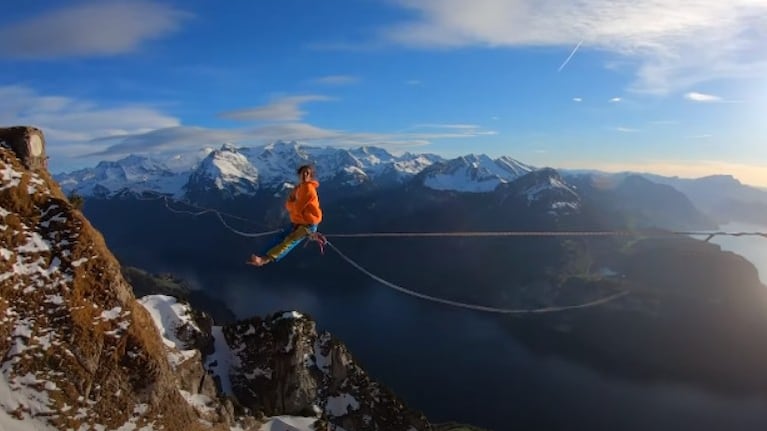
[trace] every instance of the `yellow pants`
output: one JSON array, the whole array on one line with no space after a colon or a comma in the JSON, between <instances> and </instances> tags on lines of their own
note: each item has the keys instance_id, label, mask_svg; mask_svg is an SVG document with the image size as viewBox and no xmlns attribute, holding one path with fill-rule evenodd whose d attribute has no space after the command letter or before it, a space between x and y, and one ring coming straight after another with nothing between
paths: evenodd
<instances>
[{"instance_id":1,"label":"yellow pants","mask_svg":"<svg viewBox=\"0 0 767 431\"><path fill-rule=\"evenodd\" d=\"M276 242L265 254L274 261L279 261L293 249L297 245L317 230L317 225L293 225L286 229L277 237Z\"/></svg>"}]
</instances>

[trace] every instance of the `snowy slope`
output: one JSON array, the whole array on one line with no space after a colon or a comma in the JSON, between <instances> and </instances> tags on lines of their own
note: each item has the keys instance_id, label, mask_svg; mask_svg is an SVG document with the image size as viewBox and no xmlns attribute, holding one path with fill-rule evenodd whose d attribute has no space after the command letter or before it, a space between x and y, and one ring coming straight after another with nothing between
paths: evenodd
<instances>
[{"instance_id":1,"label":"snowy slope","mask_svg":"<svg viewBox=\"0 0 767 431\"><path fill-rule=\"evenodd\" d=\"M278 416L270 419L261 427L259 431L315 431L314 424L316 422L316 418L289 416ZM336 428L337 431L344 431L337 427Z\"/></svg>"},{"instance_id":2,"label":"snowy slope","mask_svg":"<svg viewBox=\"0 0 767 431\"><path fill-rule=\"evenodd\" d=\"M183 186L187 193L191 191L199 192L220 191L225 191L231 196L255 193L259 188L259 172L249 161L246 156L231 144L225 144L218 150L212 151L189 176L189 181Z\"/></svg>"},{"instance_id":3,"label":"snowy slope","mask_svg":"<svg viewBox=\"0 0 767 431\"><path fill-rule=\"evenodd\" d=\"M192 318L192 311L188 304L181 304L176 298L165 295L150 295L138 299L139 303L144 306L150 314L167 348L169 363L174 367L195 356L197 350L179 338L179 332L201 331Z\"/></svg>"},{"instance_id":4,"label":"snowy slope","mask_svg":"<svg viewBox=\"0 0 767 431\"><path fill-rule=\"evenodd\" d=\"M555 192L564 198L556 202L551 203L552 209L566 206L573 208L577 207L578 198L578 194L560 178L557 176L549 176L547 180L531 186L524 191L529 201L536 201L544 197L546 193Z\"/></svg>"},{"instance_id":5,"label":"snowy slope","mask_svg":"<svg viewBox=\"0 0 767 431\"><path fill-rule=\"evenodd\" d=\"M187 181L189 176L189 171L183 169L181 164L176 165L177 169L181 166L181 170L172 170L164 162L143 156L132 155L116 161L101 161L96 167L83 169L66 174L60 174L53 177L58 181L65 193L75 192L82 195L91 196L108 196L125 189L139 193L145 191L151 191L159 193L176 194Z\"/></svg>"},{"instance_id":6,"label":"snowy slope","mask_svg":"<svg viewBox=\"0 0 767 431\"><path fill-rule=\"evenodd\" d=\"M519 202L531 207L535 207L552 215L561 215L579 211L582 205L581 198L575 187L564 181L557 171L551 168L541 168L525 175L512 182L500 185L497 191L502 197L503 202L509 195L516 196Z\"/></svg>"},{"instance_id":7,"label":"snowy slope","mask_svg":"<svg viewBox=\"0 0 767 431\"><path fill-rule=\"evenodd\" d=\"M37 393L32 393L22 388L14 390L12 390L6 378L4 373L0 373L0 430L5 431L44 431L53 430L55 429L34 418L30 418L28 414L23 414L22 420L13 417L8 414L6 410L15 410L20 407L23 407L33 411L42 411L45 406L35 399Z\"/></svg>"},{"instance_id":8,"label":"snowy slope","mask_svg":"<svg viewBox=\"0 0 767 431\"><path fill-rule=\"evenodd\" d=\"M507 157L503 157L494 160L485 155L476 155L472 154L445 162L436 164L424 170L423 174L423 183L426 187L436 190L451 190L465 192L488 192L494 190L499 184L508 183L534 170L534 168Z\"/></svg>"},{"instance_id":9,"label":"snowy slope","mask_svg":"<svg viewBox=\"0 0 767 431\"><path fill-rule=\"evenodd\" d=\"M258 431L315 431L314 425L316 418L310 417L288 416L275 416L267 419ZM4 376L0 375L0 405L13 410L15 406L23 406L33 409L38 409L42 407L39 402L34 400L34 394L12 390ZM54 428L34 418L24 415L23 419L18 419L9 415L4 408L0 408L0 431L56 431ZM141 427L142 431L155 431L154 427ZM135 430L140 429L134 425L122 428L126 430L130 429ZM232 428L232 431L237 431L237 428Z\"/></svg>"}]
</instances>

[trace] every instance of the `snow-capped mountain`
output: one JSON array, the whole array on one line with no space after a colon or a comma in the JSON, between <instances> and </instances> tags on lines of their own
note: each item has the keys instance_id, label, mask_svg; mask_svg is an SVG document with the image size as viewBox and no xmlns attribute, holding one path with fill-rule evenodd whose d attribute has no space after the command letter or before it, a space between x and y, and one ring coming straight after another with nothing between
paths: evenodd
<instances>
[{"instance_id":1,"label":"snow-capped mountain","mask_svg":"<svg viewBox=\"0 0 767 431\"><path fill-rule=\"evenodd\" d=\"M259 189L279 189L295 181L297 167L303 164L313 164L321 182L329 182L343 186L353 186L366 183L397 184L408 180L433 163L443 161L441 157L435 155L406 153L398 157L379 147L362 147L354 149L304 146L296 142L278 142L264 146L239 148L227 143L217 150L207 148L192 154L181 154L158 159L135 155L113 162L101 162L95 167L55 176L67 193L73 191L86 196L115 196L125 191L137 193L150 191L178 196L220 191L230 196L255 193Z\"/></svg>"},{"instance_id":2,"label":"snow-capped mountain","mask_svg":"<svg viewBox=\"0 0 767 431\"><path fill-rule=\"evenodd\" d=\"M424 170L421 175L424 186L437 190L451 190L465 192L488 192L494 190L499 184L508 183L536 169L506 156L494 160L485 155L476 155L472 154L441 163L436 163Z\"/></svg>"},{"instance_id":3,"label":"snow-capped mountain","mask_svg":"<svg viewBox=\"0 0 767 431\"><path fill-rule=\"evenodd\" d=\"M259 189L259 172L248 160L246 156L239 152L232 144L224 144L221 149L212 151L189 176L188 182L183 186L187 194L213 191L226 194L230 197L243 194L253 194Z\"/></svg>"},{"instance_id":4,"label":"snow-capped mountain","mask_svg":"<svg viewBox=\"0 0 767 431\"><path fill-rule=\"evenodd\" d=\"M552 214L561 214L578 210L581 206L581 198L573 186L564 181L556 170L549 168L532 171L513 182L504 184L499 187L499 193L512 193L525 198L527 205L541 208Z\"/></svg>"},{"instance_id":5,"label":"snow-capped mountain","mask_svg":"<svg viewBox=\"0 0 767 431\"><path fill-rule=\"evenodd\" d=\"M226 198L242 195L254 195L260 190L273 191L282 189L295 181L297 167L304 164L312 164L321 183L328 184L332 187L350 187L362 185L387 186L402 184L417 177L416 181L430 189L480 193L493 191L499 184L509 183L537 169L506 156L492 159L486 155L468 155L447 161L438 155L407 153L398 156L378 147L343 148L306 146L296 142L280 142L258 147L238 147L227 143L217 150L205 149L191 155L180 155L158 159L133 155L114 162L101 162L96 167L56 176L66 192L74 191L82 195L91 195L108 197L121 195L126 191L136 193L149 191L191 198L215 192Z\"/></svg>"},{"instance_id":6,"label":"snow-capped mountain","mask_svg":"<svg viewBox=\"0 0 767 431\"><path fill-rule=\"evenodd\" d=\"M177 193L188 180L189 172L173 170L167 166L164 162L143 156L132 155L117 161L101 161L93 168L85 168L70 173L56 175L55 178L66 192L75 192L82 195L99 196L109 196L126 189L136 192L149 191L171 194Z\"/></svg>"},{"instance_id":7,"label":"snow-capped mountain","mask_svg":"<svg viewBox=\"0 0 767 431\"><path fill-rule=\"evenodd\" d=\"M362 147L354 149L336 148L328 147L324 148L304 146L294 142L279 142L262 147L246 148L240 150L256 168L261 175L262 184L266 187L278 187L286 182L294 181L296 168L303 164L314 164L318 178L321 182L337 180L346 185L356 185L369 181L376 181L384 178L400 182L410 178L431 164L442 159L438 156L426 154L421 155L407 153L401 156L396 156L381 148L373 147Z\"/></svg>"}]
</instances>

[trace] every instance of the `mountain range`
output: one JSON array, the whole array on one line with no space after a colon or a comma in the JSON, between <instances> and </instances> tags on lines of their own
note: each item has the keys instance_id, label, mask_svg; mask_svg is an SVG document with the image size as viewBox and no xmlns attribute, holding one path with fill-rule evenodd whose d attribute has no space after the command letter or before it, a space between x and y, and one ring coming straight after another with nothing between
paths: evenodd
<instances>
[{"instance_id":1,"label":"mountain range","mask_svg":"<svg viewBox=\"0 0 767 431\"><path fill-rule=\"evenodd\" d=\"M451 159L432 154L407 153L396 155L377 147L344 148L307 146L294 142L279 141L265 146L240 148L228 143L217 149L205 148L193 153L159 157L132 155L116 161L103 161L92 167L53 176L67 193L74 193L88 197L111 198L120 196L156 193L191 202L231 204L235 201L278 196L295 181L295 169L302 164L314 164L326 199L395 188L420 187L437 192L492 193L526 176L528 181L545 176L528 174L553 169L533 166L505 156L494 159L484 154L471 154ZM606 192L621 200L620 207L642 210L651 207L645 214L654 214L665 220L664 227L694 224L708 216L708 224L732 221L767 223L767 191L741 183L731 176L722 175L691 179L640 173L556 170L557 181L545 180L539 184L527 184L530 190L558 190L563 200L551 202L550 211L577 209L577 201L590 198L586 194ZM681 214L690 215L677 222L666 223ZM534 192L529 198L535 200Z\"/></svg>"}]
</instances>

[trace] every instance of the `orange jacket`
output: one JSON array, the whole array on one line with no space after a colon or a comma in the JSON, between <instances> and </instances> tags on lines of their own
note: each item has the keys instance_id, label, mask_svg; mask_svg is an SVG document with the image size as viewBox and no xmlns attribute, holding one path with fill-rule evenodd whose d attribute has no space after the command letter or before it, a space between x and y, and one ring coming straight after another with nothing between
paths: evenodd
<instances>
[{"instance_id":1,"label":"orange jacket","mask_svg":"<svg viewBox=\"0 0 767 431\"><path fill-rule=\"evenodd\" d=\"M322 220L322 213L317 192L319 184L315 179L310 181L301 183L295 187L285 205L290 215L291 222L295 224L308 225L319 224Z\"/></svg>"}]
</instances>

